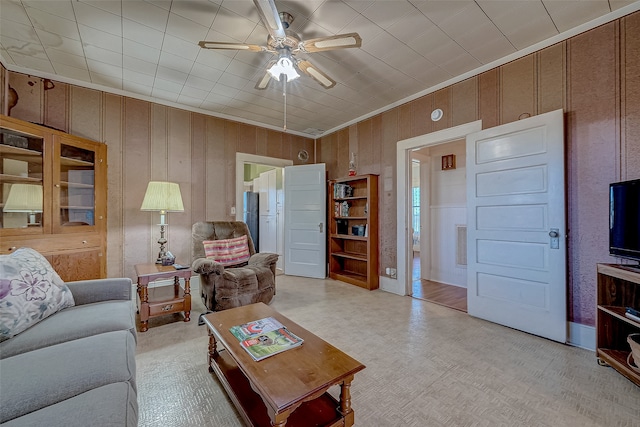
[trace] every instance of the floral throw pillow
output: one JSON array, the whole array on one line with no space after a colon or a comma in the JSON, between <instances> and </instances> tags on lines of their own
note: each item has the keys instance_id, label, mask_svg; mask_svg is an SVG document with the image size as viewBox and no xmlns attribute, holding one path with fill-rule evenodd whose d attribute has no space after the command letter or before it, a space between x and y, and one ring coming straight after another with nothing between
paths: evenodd
<instances>
[{"instance_id":1,"label":"floral throw pillow","mask_svg":"<svg viewBox=\"0 0 640 427\"><path fill-rule=\"evenodd\" d=\"M58 311L74 305L74 299L69 289L45 258L35 250L28 248L21 248L8 255L0 255L0 342L16 335Z\"/></svg>"},{"instance_id":2,"label":"floral throw pillow","mask_svg":"<svg viewBox=\"0 0 640 427\"><path fill-rule=\"evenodd\" d=\"M250 255L247 236L244 235L236 238L207 241L203 241L204 248L206 257L214 260L225 266L231 266L238 265L248 262Z\"/></svg>"}]
</instances>

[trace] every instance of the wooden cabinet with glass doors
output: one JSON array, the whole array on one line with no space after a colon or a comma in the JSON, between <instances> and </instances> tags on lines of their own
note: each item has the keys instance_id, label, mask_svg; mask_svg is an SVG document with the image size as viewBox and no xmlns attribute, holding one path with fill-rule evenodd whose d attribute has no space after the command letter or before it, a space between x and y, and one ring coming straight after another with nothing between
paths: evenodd
<instances>
[{"instance_id":1,"label":"wooden cabinet with glass doors","mask_svg":"<svg viewBox=\"0 0 640 427\"><path fill-rule=\"evenodd\" d=\"M360 175L329 181L329 277L371 290L379 288L378 259L378 175Z\"/></svg>"},{"instance_id":2,"label":"wooden cabinet with glass doors","mask_svg":"<svg viewBox=\"0 0 640 427\"><path fill-rule=\"evenodd\" d=\"M63 132L0 115L0 254L7 254L21 247L32 247L46 256L63 280L68 281L106 277L106 145L67 134Z\"/></svg>"}]
</instances>

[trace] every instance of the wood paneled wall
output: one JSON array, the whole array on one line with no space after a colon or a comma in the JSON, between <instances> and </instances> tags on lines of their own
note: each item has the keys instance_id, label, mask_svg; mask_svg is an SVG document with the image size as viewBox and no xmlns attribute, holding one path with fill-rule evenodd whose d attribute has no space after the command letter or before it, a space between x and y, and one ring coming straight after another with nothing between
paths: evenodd
<instances>
[{"instance_id":1,"label":"wood paneled wall","mask_svg":"<svg viewBox=\"0 0 640 427\"><path fill-rule=\"evenodd\" d=\"M108 193L107 272L109 277L126 276L135 279L133 266L138 263L155 261L159 248L159 214L139 211L149 180L166 180L179 183L185 209L184 213L169 213L167 231L168 247L176 256L179 263L190 264L192 223L204 220L232 220L231 207L235 205L235 157L237 152L292 160L296 164L300 164L296 153L305 148L310 154L309 162L314 162L315 142L311 139L208 116L149 102L8 71L2 68L2 79L18 93L19 100L9 115L20 119L53 127L69 133L107 143L108 153ZM0 99L6 100L4 83Z\"/></svg>"},{"instance_id":2,"label":"wood paneled wall","mask_svg":"<svg viewBox=\"0 0 640 427\"><path fill-rule=\"evenodd\" d=\"M466 80L420 98L326 136L318 140L318 161L328 163L330 179L346 176L350 151L358 155L358 173L376 173L381 175L380 195L380 275L384 274L384 267L396 267L396 147L397 141L481 119L485 129L527 117L563 108L565 112L568 224L569 320L586 325L595 325L596 262L617 262L608 255L608 184L617 180L640 178L640 11ZM435 107L444 110L444 118L437 122L430 121L430 113Z\"/></svg>"}]
</instances>

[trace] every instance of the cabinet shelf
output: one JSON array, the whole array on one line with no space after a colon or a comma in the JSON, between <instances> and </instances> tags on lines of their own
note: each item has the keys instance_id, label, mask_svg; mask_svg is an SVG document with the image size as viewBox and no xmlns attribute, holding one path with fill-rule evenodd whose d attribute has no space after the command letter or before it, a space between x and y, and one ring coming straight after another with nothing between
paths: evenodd
<instances>
[{"instance_id":1,"label":"cabinet shelf","mask_svg":"<svg viewBox=\"0 0 640 427\"><path fill-rule=\"evenodd\" d=\"M60 164L63 166L83 166L93 168L95 163L82 160L71 158L65 157L61 157L60 160Z\"/></svg>"},{"instance_id":2,"label":"cabinet shelf","mask_svg":"<svg viewBox=\"0 0 640 427\"><path fill-rule=\"evenodd\" d=\"M363 241L367 241L369 237L351 235L341 234L333 234L332 233L331 238L340 239L352 240Z\"/></svg>"},{"instance_id":3,"label":"cabinet shelf","mask_svg":"<svg viewBox=\"0 0 640 427\"><path fill-rule=\"evenodd\" d=\"M627 342L627 336L632 333L640 333L640 323L625 316L625 307L640 308L640 273L632 267L621 265L597 264L597 297L596 344L597 355L600 360L608 364L637 385L640 385L640 373L632 369L627 362L627 358L630 352L630 347Z\"/></svg>"},{"instance_id":4,"label":"cabinet shelf","mask_svg":"<svg viewBox=\"0 0 640 427\"><path fill-rule=\"evenodd\" d=\"M331 255L336 257L345 258L367 262L368 260L367 256L368 255L364 254L345 252L333 252Z\"/></svg>"},{"instance_id":5,"label":"cabinet shelf","mask_svg":"<svg viewBox=\"0 0 640 427\"><path fill-rule=\"evenodd\" d=\"M25 148L17 147L12 146L4 144L0 144L0 154L4 156L10 157L12 159L34 164L43 164L43 153L41 152Z\"/></svg>"},{"instance_id":6,"label":"cabinet shelf","mask_svg":"<svg viewBox=\"0 0 640 427\"><path fill-rule=\"evenodd\" d=\"M73 182L61 181L59 185L71 188L82 188L91 189L95 188L93 184L89 184L77 183Z\"/></svg>"},{"instance_id":7,"label":"cabinet shelf","mask_svg":"<svg viewBox=\"0 0 640 427\"><path fill-rule=\"evenodd\" d=\"M352 177L337 179L329 182L329 213L331 211L329 229L329 277L371 290L379 288L378 261L378 175L361 175ZM351 232L351 227L357 225L366 225L367 236L360 236L349 234L341 234L337 232ZM343 216L337 215L340 203L349 202L349 216ZM353 194L347 197L335 197L335 195ZM344 184L349 187L339 187Z\"/></svg>"},{"instance_id":8,"label":"cabinet shelf","mask_svg":"<svg viewBox=\"0 0 640 427\"><path fill-rule=\"evenodd\" d=\"M42 183L42 178L33 177L29 177L7 174L0 174L0 181L3 183Z\"/></svg>"}]
</instances>

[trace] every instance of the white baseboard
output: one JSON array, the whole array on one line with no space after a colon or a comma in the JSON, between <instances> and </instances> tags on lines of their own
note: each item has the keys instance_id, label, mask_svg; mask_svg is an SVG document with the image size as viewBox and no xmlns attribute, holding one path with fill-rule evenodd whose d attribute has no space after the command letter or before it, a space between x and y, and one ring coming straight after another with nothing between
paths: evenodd
<instances>
[{"instance_id":1,"label":"white baseboard","mask_svg":"<svg viewBox=\"0 0 640 427\"><path fill-rule=\"evenodd\" d=\"M572 322L569 322L569 329L568 344L574 346L582 348L593 351L595 351L596 345L596 332L595 327L591 326L584 325Z\"/></svg>"}]
</instances>

